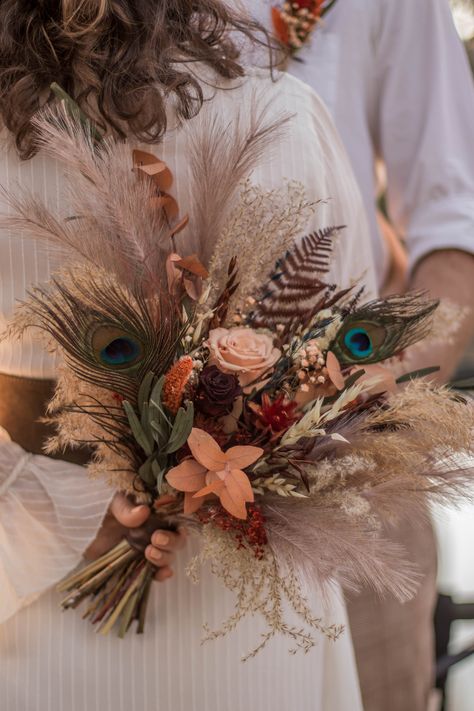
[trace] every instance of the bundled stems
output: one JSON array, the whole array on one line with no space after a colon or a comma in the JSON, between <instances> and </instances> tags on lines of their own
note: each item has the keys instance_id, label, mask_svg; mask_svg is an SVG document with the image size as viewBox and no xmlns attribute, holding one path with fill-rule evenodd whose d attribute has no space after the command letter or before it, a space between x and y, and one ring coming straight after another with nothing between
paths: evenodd
<instances>
[{"instance_id":1,"label":"bundled stems","mask_svg":"<svg viewBox=\"0 0 474 711\"><path fill-rule=\"evenodd\" d=\"M146 612L150 589L156 568L145 559L142 551L132 546L127 540L123 540L109 552L77 573L69 577L58 586L58 591L68 593L61 604L63 609L76 608L86 597L93 596L93 600L82 617L89 618L93 624L98 624L98 631L106 635L118 624L118 637L123 638L134 621L138 620L137 633L141 634L144 630Z\"/></svg>"}]
</instances>

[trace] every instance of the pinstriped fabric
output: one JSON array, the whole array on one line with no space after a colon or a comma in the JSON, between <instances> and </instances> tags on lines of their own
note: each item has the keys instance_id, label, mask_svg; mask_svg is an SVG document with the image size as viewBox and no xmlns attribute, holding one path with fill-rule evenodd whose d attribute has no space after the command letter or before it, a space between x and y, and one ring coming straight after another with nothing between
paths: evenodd
<instances>
[{"instance_id":1,"label":"pinstriped fabric","mask_svg":"<svg viewBox=\"0 0 474 711\"><path fill-rule=\"evenodd\" d=\"M238 659L259 640L259 620L245 620L229 638L200 647L202 622L217 627L232 609L232 598L206 570L200 586L193 586L184 573L187 558L198 550L198 540L177 560L175 578L153 589L146 635L131 635L122 641L97 635L76 610L61 615L52 586L79 561L81 553L96 534L112 493L99 482L87 482L82 468L40 457L29 458L13 480L11 473L24 452L16 445L9 443L0 446L0 709L5 698L6 711L188 711L241 711L255 708L264 711L360 711L361 707L351 643L348 633L334 645L321 637L310 655L288 656L286 641L275 639L266 651L244 666ZM344 287L363 274L370 297L374 292L374 276L369 241L361 201L344 152L323 106L304 85L287 76L271 84L257 72L232 91L219 92L203 107L202 117L218 111L230 122L238 107L248 107L254 93L267 93L275 112L294 113L289 133L260 163L252 178L266 188L280 186L283 178L304 182L310 199L328 198L317 209L310 230L333 224L348 224L351 228L338 244L331 277ZM28 285L48 276L51 265L32 243L15 242L8 234L0 233L0 311L4 320L10 314L15 298L22 298ZM51 204L61 205L61 168L41 155L22 165L10 151L0 159L0 181L11 189L17 180L43 194ZM26 344L4 343L0 348L0 371L36 377L54 376L56 363L30 340ZM189 133L171 128L163 144L154 150L171 166L176 178L175 191L183 214L187 211L187 191L189 184ZM336 593L324 615L329 622L345 622L345 610ZM317 598L311 600L315 613L322 608Z\"/></svg>"},{"instance_id":2,"label":"pinstriped fabric","mask_svg":"<svg viewBox=\"0 0 474 711\"><path fill-rule=\"evenodd\" d=\"M354 671L351 644L347 634L335 644L319 637L317 647L307 655L290 656L286 644L276 640L251 662L243 664L238 659L258 641L259 625L257 621L241 625L231 637L200 646L201 625L204 620L216 626L232 608L232 599L213 578L205 573L198 589L185 577L183 570L190 555L198 549L195 541L178 562L176 577L166 585L155 585L151 596L147 630L144 636L131 635L122 642L115 637L102 637L83 621L78 611L59 614L57 608L59 600L54 592L49 592L2 626L0 632L1 683L8 689L8 711L128 711L132 709L152 711L247 711L254 708L269 711L360 711L358 686ZM328 620L346 621L344 609L336 597L325 615ZM20 685L15 680L19 669L23 670Z\"/></svg>"}]
</instances>

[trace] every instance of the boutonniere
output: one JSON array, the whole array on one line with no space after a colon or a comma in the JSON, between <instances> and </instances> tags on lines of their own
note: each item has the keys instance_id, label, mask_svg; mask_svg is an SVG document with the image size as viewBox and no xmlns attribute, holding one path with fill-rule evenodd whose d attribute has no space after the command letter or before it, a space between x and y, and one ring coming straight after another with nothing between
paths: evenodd
<instances>
[{"instance_id":1,"label":"boutonniere","mask_svg":"<svg viewBox=\"0 0 474 711\"><path fill-rule=\"evenodd\" d=\"M299 51L302 47L309 39L321 18L327 13L337 0L294 0L291 2L285 2L281 5L276 5L271 8L273 28L277 37L288 49L292 55Z\"/></svg>"}]
</instances>

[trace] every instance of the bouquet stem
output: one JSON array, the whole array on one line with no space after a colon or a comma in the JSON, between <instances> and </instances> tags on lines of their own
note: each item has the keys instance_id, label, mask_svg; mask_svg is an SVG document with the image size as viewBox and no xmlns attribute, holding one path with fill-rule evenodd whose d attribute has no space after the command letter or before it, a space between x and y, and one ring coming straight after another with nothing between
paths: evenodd
<instances>
[{"instance_id":1,"label":"bouquet stem","mask_svg":"<svg viewBox=\"0 0 474 711\"><path fill-rule=\"evenodd\" d=\"M93 625L97 625L97 631L106 635L117 625L119 638L124 637L134 621L137 621L137 633L142 634L144 631L147 607L152 581L157 568L146 560L143 552L150 541L152 532L158 528L173 528L154 517L143 528L130 531L128 536L107 553L78 572L73 574L58 585L58 591L68 593L61 603L63 609L76 608L87 598L92 597L91 601L82 618L89 618Z\"/></svg>"}]
</instances>

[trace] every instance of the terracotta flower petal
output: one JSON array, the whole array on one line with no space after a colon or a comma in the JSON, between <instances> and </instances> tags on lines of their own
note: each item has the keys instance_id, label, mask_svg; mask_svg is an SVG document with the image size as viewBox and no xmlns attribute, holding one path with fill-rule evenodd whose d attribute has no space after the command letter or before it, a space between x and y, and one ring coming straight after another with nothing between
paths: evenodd
<instances>
[{"instance_id":1,"label":"terracotta flower petal","mask_svg":"<svg viewBox=\"0 0 474 711\"><path fill-rule=\"evenodd\" d=\"M167 482L174 488L179 491L188 492L194 492L201 488L205 483L206 468L193 459L186 459L177 466L173 468L167 473L166 478Z\"/></svg>"},{"instance_id":2,"label":"terracotta flower petal","mask_svg":"<svg viewBox=\"0 0 474 711\"><path fill-rule=\"evenodd\" d=\"M326 366L330 380L335 386L339 390L344 390L344 378L341 372L341 368L338 360L336 356L330 351L328 351L326 359Z\"/></svg>"},{"instance_id":3,"label":"terracotta flower petal","mask_svg":"<svg viewBox=\"0 0 474 711\"><path fill-rule=\"evenodd\" d=\"M276 35L280 41L285 45L287 45L289 41L289 37L288 28L281 15L280 10L276 7L271 7L271 13L273 26Z\"/></svg>"},{"instance_id":4,"label":"terracotta flower petal","mask_svg":"<svg viewBox=\"0 0 474 711\"><path fill-rule=\"evenodd\" d=\"M240 519L246 519L247 515L246 502L253 502L254 496L249 479L245 473L237 469L229 472L225 479L225 485L219 496L223 507L233 516Z\"/></svg>"},{"instance_id":5,"label":"terracotta flower petal","mask_svg":"<svg viewBox=\"0 0 474 711\"><path fill-rule=\"evenodd\" d=\"M188 445L195 459L207 469L213 471L218 471L223 469L227 460L226 454L222 450L213 437L203 430L198 428L193 428L187 440Z\"/></svg>"},{"instance_id":6,"label":"terracotta flower petal","mask_svg":"<svg viewBox=\"0 0 474 711\"><path fill-rule=\"evenodd\" d=\"M257 461L263 454L264 450L261 448L253 446L244 445L242 446L235 446L226 451L226 461L232 469L244 469Z\"/></svg>"},{"instance_id":7,"label":"terracotta flower petal","mask_svg":"<svg viewBox=\"0 0 474 711\"><path fill-rule=\"evenodd\" d=\"M225 487L224 481L220 480L217 480L212 482L203 488L198 491L194 494L193 498L203 497L209 494L215 494L219 496Z\"/></svg>"},{"instance_id":8,"label":"terracotta flower petal","mask_svg":"<svg viewBox=\"0 0 474 711\"><path fill-rule=\"evenodd\" d=\"M184 499L184 508L183 510L185 515L190 515L194 513L201 507L204 502L205 497L195 498L191 492L186 492Z\"/></svg>"}]
</instances>

